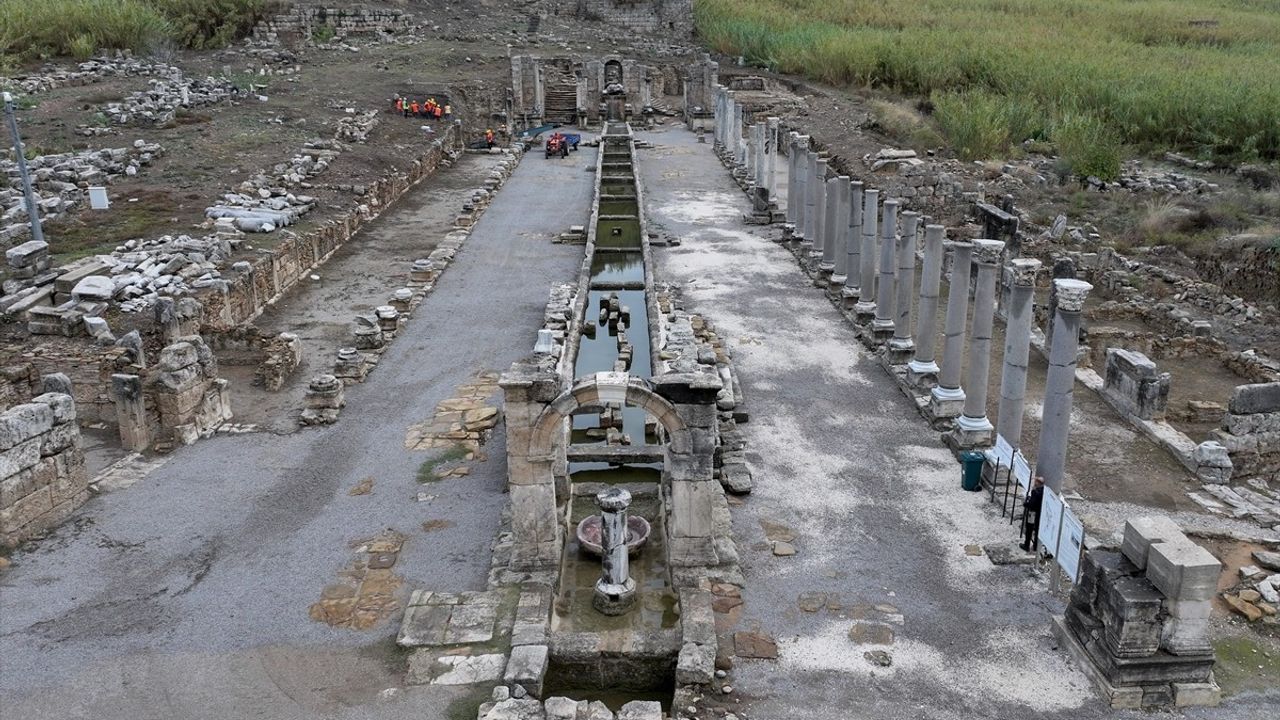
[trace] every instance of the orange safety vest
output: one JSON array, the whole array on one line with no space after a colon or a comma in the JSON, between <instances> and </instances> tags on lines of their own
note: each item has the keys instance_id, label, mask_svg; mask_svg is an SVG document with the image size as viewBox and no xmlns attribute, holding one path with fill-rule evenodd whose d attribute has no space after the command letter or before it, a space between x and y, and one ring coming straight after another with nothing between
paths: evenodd
<instances>
[{"instance_id":1,"label":"orange safety vest","mask_svg":"<svg viewBox=\"0 0 1280 720\"><path fill-rule=\"evenodd\" d=\"M415 100L411 105L411 112L416 114L419 110L419 105Z\"/></svg>"},{"instance_id":2,"label":"orange safety vest","mask_svg":"<svg viewBox=\"0 0 1280 720\"><path fill-rule=\"evenodd\" d=\"M394 104L396 111L401 111L403 102L402 98L396 98Z\"/></svg>"}]
</instances>

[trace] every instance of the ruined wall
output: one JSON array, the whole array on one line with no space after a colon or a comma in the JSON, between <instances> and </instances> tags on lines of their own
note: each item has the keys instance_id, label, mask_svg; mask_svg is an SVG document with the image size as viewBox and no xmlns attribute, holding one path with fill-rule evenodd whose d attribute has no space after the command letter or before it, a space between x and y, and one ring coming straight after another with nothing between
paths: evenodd
<instances>
[{"instance_id":1,"label":"ruined wall","mask_svg":"<svg viewBox=\"0 0 1280 720\"><path fill-rule=\"evenodd\" d=\"M255 318L268 303L278 297L350 239L363 225L388 207L418 181L432 174L447 160L459 141L460 127L454 123L404 172L382 178L372 184L361 205L311 231L281 241L271 252L260 257L248 270L229 280L226 292L211 291L198 296L205 309L205 328L216 332L225 331Z\"/></svg>"},{"instance_id":2,"label":"ruined wall","mask_svg":"<svg viewBox=\"0 0 1280 720\"><path fill-rule=\"evenodd\" d=\"M692 35L693 28L692 0L576 0L576 17L600 21L633 31L649 33L673 33L685 36Z\"/></svg>"},{"instance_id":3,"label":"ruined wall","mask_svg":"<svg viewBox=\"0 0 1280 720\"><path fill-rule=\"evenodd\" d=\"M45 393L0 414L0 546L12 546L59 523L88 498L88 483L74 401L68 394Z\"/></svg>"},{"instance_id":4,"label":"ruined wall","mask_svg":"<svg viewBox=\"0 0 1280 720\"><path fill-rule=\"evenodd\" d=\"M110 392L112 374L129 371L131 365L129 351L121 347L99 345L87 339L58 338L45 336L39 345L11 359L10 364L0 370L0 399L0 408L28 401L41 392L41 376L52 373L63 373L69 377L78 416L83 423L105 422L115 424L116 411Z\"/></svg>"},{"instance_id":5,"label":"ruined wall","mask_svg":"<svg viewBox=\"0 0 1280 720\"><path fill-rule=\"evenodd\" d=\"M294 5L286 12L259 23L253 30L253 39L260 42L273 42L283 39L293 40L310 39L319 27L330 27L337 37L353 34L392 33L408 30L415 24L413 16L396 9L377 9L361 6L334 7Z\"/></svg>"},{"instance_id":6,"label":"ruined wall","mask_svg":"<svg viewBox=\"0 0 1280 720\"><path fill-rule=\"evenodd\" d=\"M1238 238L1228 238L1218 244L1217 251L1205 256L1194 258L1196 272L1201 279L1255 302L1280 302L1280 240L1274 238L1268 241L1256 236L1253 242L1243 242Z\"/></svg>"},{"instance_id":7,"label":"ruined wall","mask_svg":"<svg viewBox=\"0 0 1280 720\"><path fill-rule=\"evenodd\" d=\"M1214 439L1227 449L1233 465L1232 480L1241 480L1256 477L1272 480L1280 474L1280 382L1238 385L1231 398L1222 428L1214 432Z\"/></svg>"}]
</instances>

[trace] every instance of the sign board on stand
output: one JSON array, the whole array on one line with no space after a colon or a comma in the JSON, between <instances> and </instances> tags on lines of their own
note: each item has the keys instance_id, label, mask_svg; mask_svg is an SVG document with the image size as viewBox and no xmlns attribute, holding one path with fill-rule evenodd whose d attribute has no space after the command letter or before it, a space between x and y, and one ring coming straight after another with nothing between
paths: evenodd
<instances>
[{"instance_id":1,"label":"sign board on stand","mask_svg":"<svg viewBox=\"0 0 1280 720\"><path fill-rule=\"evenodd\" d=\"M1069 507L1064 504L1062 515L1061 531L1059 535L1058 551L1054 554L1058 564L1070 579L1074 582L1078 581L1079 569L1079 561L1083 550L1084 536L1084 529L1082 524Z\"/></svg>"},{"instance_id":2,"label":"sign board on stand","mask_svg":"<svg viewBox=\"0 0 1280 720\"><path fill-rule=\"evenodd\" d=\"M109 200L105 187L96 186L92 186L88 188L91 209L100 210L109 209Z\"/></svg>"},{"instance_id":3,"label":"sign board on stand","mask_svg":"<svg viewBox=\"0 0 1280 720\"><path fill-rule=\"evenodd\" d=\"M1003 436L997 434L994 447L994 458L999 461L1000 466L1007 468L1012 464L1014 453L1013 448Z\"/></svg>"},{"instance_id":4,"label":"sign board on stand","mask_svg":"<svg viewBox=\"0 0 1280 720\"><path fill-rule=\"evenodd\" d=\"M1012 461L1012 472L1018 483L1023 488L1024 492L1030 492L1031 486L1031 469L1028 462L1019 450L1018 451L1014 453Z\"/></svg>"},{"instance_id":5,"label":"sign board on stand","mask_svg":"<svg viewBox=\"0 0 1280 720\"><path fill-rule=\"evenodd\" d=\"M1040 513L1038 531L1038 540L1043 547L1056 555L1059 542L1063 511L1063 503L1059 496L1049 487L1045 486L1043 490L1043 496Z\"/></svg>"}]
</instances>

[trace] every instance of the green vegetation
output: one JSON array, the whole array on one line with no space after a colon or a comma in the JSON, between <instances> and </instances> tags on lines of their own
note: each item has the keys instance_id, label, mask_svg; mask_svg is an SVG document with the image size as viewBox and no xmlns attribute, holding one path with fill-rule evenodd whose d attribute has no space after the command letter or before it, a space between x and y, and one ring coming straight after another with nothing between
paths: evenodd
<instances>
[{"instance_id":1,"label":"green vegetation","mask_svg":"<svg viewBox=\"0 0 1280 720\"><path fill-rule=\"evenodd\" d=\"M716 50L781 72L801 74L824 83L888 88L898 93L930 97L938 124L963 157L988 158L1028 139L1052 142L1073 173L1114 176L1125 147L1141 150L1177 148L1204 156L1275 161L1280 159L1280 0L938 0L891 4L869 0L696 0L697 31Z\"/></svg>"},{"instance_id":2,"label":"green vegetation","mask_svg":"<svg viewBox=\"0 0 1280 720\"><path fill-rule=\"evenodd\" d=\"M102 50L124 49L145 53L171 41L182 47L199 49L219 47L248 32L259 19L272 11L275 0L38 0L0 0L0 56L10 60L12 56L27 60L56 56L85 59Z\"/></svg>"},{"instance_id":3,"label":"green vegetation","mask_svg":"<svg viewBox=\"0 0 1280 720\"><path fill-rule=\"evenodd\" d=\"M471 451L461 445L450 447L436 457L427 460L422 463L417 471L416 478L419 483L435 482L444 479L436 475L436 470L464 460Z\"/></svg>"}]
</instances>

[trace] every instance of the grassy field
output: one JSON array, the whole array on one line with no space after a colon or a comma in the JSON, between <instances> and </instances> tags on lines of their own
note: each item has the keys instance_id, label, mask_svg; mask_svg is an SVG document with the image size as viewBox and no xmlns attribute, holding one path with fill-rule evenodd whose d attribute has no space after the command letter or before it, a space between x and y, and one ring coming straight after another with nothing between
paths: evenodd
<instances>
[{"instance_id":1,"label":"grassy field","mask_svg":"<svg viewBox=\"0 0 1280 720\"><path fill-rule=\"evenodd\" d=\"M1175 148L1208 157L1273 161L1280 159L1280 0L917 0L905 4L870 0L694 0L698 32L715 50L787 73L800 74L824 83L888 88L901 93L928 97L935 121L962 157L992 157L1027 139L1050 140L1075 172L1108 176L1117 171L1124 152Z\"/></svg>"},{"instance_id":2,"label":"grassy field","mask_svg":"<svg viewBox=\"0 0 1280 720\"><path fill-rule=\"evenodd\" d=\"M219 47L250 30L255 23L276 4L271 0L0 0L0 63L13 64L20 61L59 56L86 59L101 50L125 48L145 53L167 44L197 49Z\"/></svg>"}]
</instances>

